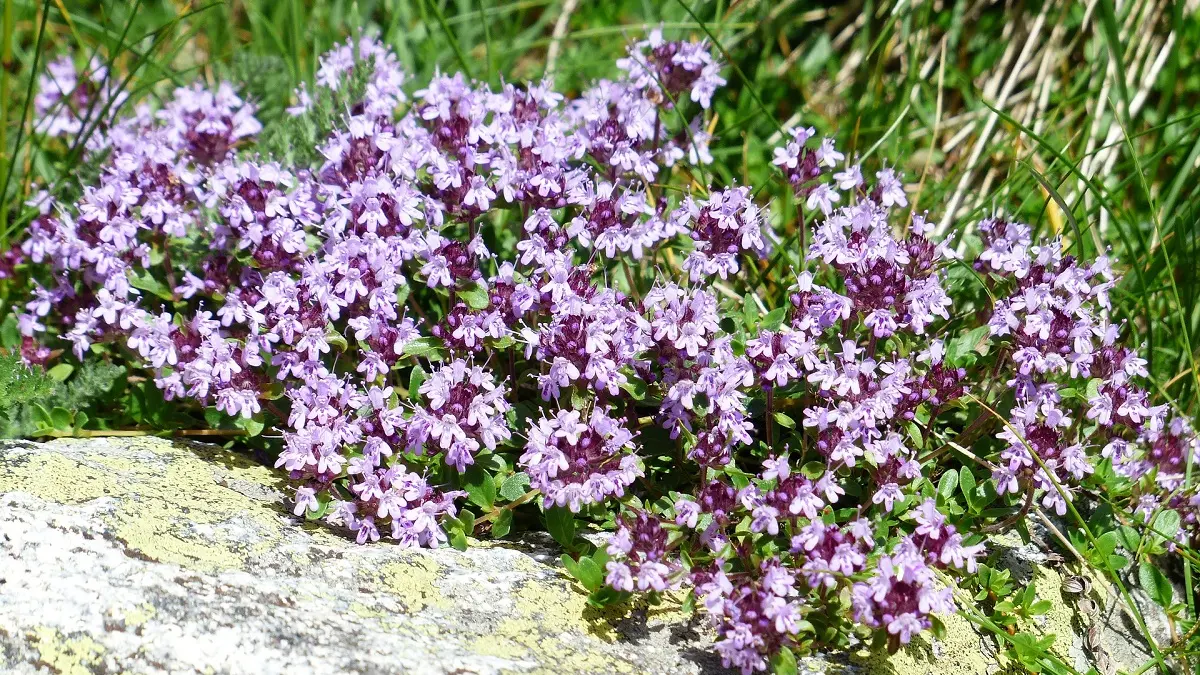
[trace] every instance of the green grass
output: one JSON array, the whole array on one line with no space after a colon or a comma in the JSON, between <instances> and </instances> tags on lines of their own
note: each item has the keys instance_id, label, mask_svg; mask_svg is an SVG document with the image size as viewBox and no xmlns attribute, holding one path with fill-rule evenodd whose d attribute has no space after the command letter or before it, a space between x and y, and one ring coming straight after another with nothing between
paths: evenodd
<instances>
[{"instance_id":1,"label":"green grass","mask_svg":"<svg viewBox=\"0 0 1200 675\"><path fill-rule=\"evenodd\" d=\"M773 178L770 154L784 127L800 123L836 137L847 154L889 159L906 175L913 207L970 249L974 223L997 210L1031 223L1040 234L1061 234L1076 254L1091 257L1110 247L1122 279L1113 294L1113 315L1144 342L1155 393L1200 423L1200 13L1194 0L1126 2L1031 2L1011 6L979 1L824 4L794 0L614 0L600 3L551 0L451 0L170 2L163 0L85 3L62 0L0 0L0 247L18 241L33 214L22 203L40 186L66 196L78 189L78 159L85 137L47 143L30 133L32 81L48 60L62 53L100 56L132 99L160 96L176 83L227 78L240 82L269 118L288 105L292 81L313 78L320 53L365 26L393 46L417 85L437 71L463 70L492 84L539 79L551 70L561 91L578 92L597 78L608 75L625 42L660 24L669 34L711 39L727 61L728 87L716 97L712 181L760 186L779 232L797 231L791 196ZM764 298L777 297L786 267L799 263L794 247L788 247L757 281ZM120 109L91 110L83 136L95 132ZM24 290L0 279L0 308L22 299ZM1193 614L1190 563L1185 575Z\"/></svg>"}]
</instances>

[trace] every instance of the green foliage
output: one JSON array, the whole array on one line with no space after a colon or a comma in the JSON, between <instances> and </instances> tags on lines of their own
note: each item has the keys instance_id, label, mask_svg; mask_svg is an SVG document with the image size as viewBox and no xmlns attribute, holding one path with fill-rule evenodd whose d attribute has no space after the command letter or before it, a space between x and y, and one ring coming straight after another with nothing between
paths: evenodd
<instances>
[{"instance_id":1,"label":"green foliage","mask_svg":"<svg viewBox=\"0 0 1200 675\"><path fill-rule=\"evenodd\" d=\"M75 368L63 363L47 371L26 366L16 354L0 352L0 437L70 434L85 427L102 428L111 423L119 426L126 421L122 407L111 405L113 391L119 388L127 369L102 361L88 361Z\"/></svg>"},{"instance_id":2,"label":"green foliage","mask_svg":"<svg viewBox=\"0 0 1200 675\"><path fill-rule=\"evenodd\" d=\"M43 372L29 367L14 353L2 353L0 357L0 409L6 409L16 406L30 403L47 397L54 388L54 381Z\"/></svg>"},{"instance_id":3,"label":"green foliage","mask_svg":"<svg viewBox=\"0 0 1200 675\"><path fill-rule=\"evenodd\" d=\"M16 353L0 351L0 426L0 437L11 437L21 435L26 426L21 421L32 403L46 399L55 388L55 382L42 371L33 369L27 366Z\"/></svg>"},{"instance_id":4,"label":"green foliage","mask_svg":"<svg viewBox=\"0 0 1200 675\"><path fill-rule=\"evenodd\" d=\"M1174 591L1170 582L1162 571L1156 566L1149 562L1141 562L1138 567L1138 580L1141 587L1153 601L1163 607L1168 607L1174 602Z\"/></svg>"},{"instance_id":5,"label":"green foliage","mask_svg":"<svg viewBox=\"0 0 1200 675\"><path fill-rule=\"evenodd\" d=\"M1041 636L1026 632L1021 632L1012 636L1009 648L1006 652L1007 656L1015 661L1029 673L1042 673L1065 674L1071 671L1062 667L1056 658L1051 655L1050 650L1056 639L1054 634Z\"/></svg>"},{"instance_id":6,"label":"green foliage","mask_svg":"<svg viewBox=\"0 0 1200 675\"><path fill-rule=\"evenodd\" d=\"M1019 625L1037 616L1047 613L1052 606L1049 600L1037 597L1035 586L1031 583L1015 584L1010 569L1003 569L981 564L978 573L970 582L975 590L974 598L980 608L988 611L988 618L996 626L1012 631Z\"/></svg>"},{"instance_id":7,"label":"green foliage","mask_svg":"<svg viewBox=\"0 0 1200 675\"><path fill-rule=\"evenodd\" d=\"M569 550L574 548L575 541L576 527L574 515L570 510L563 507L550 507L545 512L546 529L558 543Z\"/></svg>"},{"instance_id":8,"label":"green foliage","mask_svg":"<svg viewBox=\"0 0 1200 675\"><path fill-rule=\"evenodd\" d=\"M333 129L336 121L341 118L354 102L360 100L365 88L368 73L359 65L335 93L324 87L314 90L311 107L299 115L279 114L276 122L265 127L259 145L267 153L289 165L303 166L315 164L320 159L319 150L323 141ZM292 98L291 94L281 94L279 90L293 82L290 78L280 77L281 84L275 84L279 89L270 89L264 91L265 96L282 97L285 101Z\"/></svg>"}]
</instances>

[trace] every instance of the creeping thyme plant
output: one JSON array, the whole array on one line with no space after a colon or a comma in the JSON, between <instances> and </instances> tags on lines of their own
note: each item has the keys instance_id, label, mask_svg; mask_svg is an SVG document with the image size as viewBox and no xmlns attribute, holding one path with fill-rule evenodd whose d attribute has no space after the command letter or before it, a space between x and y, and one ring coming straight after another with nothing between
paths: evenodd
<instances>
[{"instance_id":1,"label":"creeping thyme plant","mask_svg":"<svg viewBox=\"0 0 1200 675\"><path fill-rule=\"evenodd\" d=\"M1198 440L1191 428L1143 390L1144 363L1107 314L1114 274L1108 259L1078 260L1061 241L1034 241L1029 227L997 216L979 223L971 241L942 240L909 204L901 175L884 163L862 166L805 125L787 130L771 161L794 199L765 204L753 185L723 184L712 176L710 104L725 82L720 60L705 41L671 41L656 32L630 46L607 79L569 99L546 82L492 88L453 74L411 83L388 48L365 36L324 54L314 83L297 89L286 119L265 122L231 84L187 86L103 130L87 148L100 173L74 204L35 199L39 213L14 263L37 287L18 315L24 361L42 366L96 360L122 364L157 388L160 398L271 450L292 481L294 514L346 529L359 542L435 547L544 527L568 550L562 561L599 606L672 596L711 620L721 661L745 673L785 667L797 654L877 640L896 650L962 607L955 589L985 568L987 533L1114 506L1139 515L1134 525L1178 513L1164 551L1200 535L1196 492L1184 478ZM36 104L46 136L64 133L76 123L72 111L106 91L88 85L96 73L55 62ZM280 128L317 144L278 153ZM1101 545L1074 537L1073 547L1090 554Z\"/></svg>"}]
</instances>

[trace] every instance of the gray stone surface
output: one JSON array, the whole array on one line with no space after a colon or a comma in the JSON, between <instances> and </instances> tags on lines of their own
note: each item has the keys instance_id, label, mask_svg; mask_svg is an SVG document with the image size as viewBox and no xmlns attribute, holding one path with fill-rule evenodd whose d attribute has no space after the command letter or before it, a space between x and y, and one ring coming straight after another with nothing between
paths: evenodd
<instances>
[{"instance_id":1,"label":"gray stone surface","mask_svg":"<svg viewBox=\"0 0 1200 675\"><path fill-rule=\"evenodd\" d=\"M294 518L284 503L282 475L222 448L148 438L62 439L50 443L0 442L0 673L94 673L410 673L421 674L580 673L721 673L705 624L667 604L622 615L598 613L558 567L555 550L532 543L476 543L470 550L404 551L385 543L359 547L335 531ZM995 673L1003 667L1002 647L960 617L947 617L948 634L941 641L923 637L898 655L860 653L804 659L802 673ZM1033 583L1055 606L1037 628L1064 636L1055 649L1083 672L1091 665L1081 611L1059 590L1066 573L1016 545L1004 555L1024 583ZM1130 635L1118 611L1099 618L1109 653L1123 668L1137 667L1145 651Z\"/></svg>"}]
</instances>

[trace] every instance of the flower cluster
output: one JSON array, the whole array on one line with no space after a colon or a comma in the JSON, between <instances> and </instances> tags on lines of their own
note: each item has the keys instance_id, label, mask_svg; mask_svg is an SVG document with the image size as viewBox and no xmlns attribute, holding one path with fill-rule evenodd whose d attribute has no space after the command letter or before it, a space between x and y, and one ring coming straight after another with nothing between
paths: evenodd
<instances>
[{"instance_id":1,"label":"flower cluster","mask_svg":"<svg viewBox=\"0 0 1200 675\"><path fill-rule=\"evenodd\" d=\"M504 416L511 407L505 399L506 389L496 384L491 373L478 366L468 366L465 361L457 359L436 369L419 388L419 392L428 402L427 407L419 407L410 419L395 415L394 408L381 411L380 424L386 434L407 426L406 438L410 451L420 453L427 445L445 451L445 461L460 472L474 462L474 456L484 449L495 450L499 444L509 439L511 434ZM385 390L373 394L381 400L387 398L391 393Z\"/></svg>"},{"instance_id":2,"label":"flower cluster","mask_svg":"<svg viewBox=\"0 0 1200 675\"><path fill-rule=\"evenodd\" d=\"M142 106L88 147L104 170L74 204L44 204L21 248L36 284L19 319L27 360L116 358L142 369L168 401L253 436L270 427L280 467L295 482L294 514L346 527L362 544L388 537L405 546L463 545L479 522L504 537L517 511L557 522L586 520L613 531L599 555L609 598L685 588L712 621L722 662L746 673L764 670L777 653L879 632L897 649L955 607L944 579L973 573L987 551L952 495L934 487L929 477L970 467L942 450L964 431L963 413L1002 410L1001 448L981 458L1005 507L1024 514L1035 499L1061 514L1104 461L1139 486L1134 496L1147 515L1162 505L1182 510L1191 533L1200 529L1197 493L1178 489L1197 443L1194 431L1136 385L1147 368L1105 315L1114 276L1105 257L1085 264L1066 254L1060 241L1034 245L1028 227L998 219L985 220L976 268L997 301L986 324L951 316L955 250L932 239L923 214L910 213L901 174L887 167L868 173L808 127L791 129L773 159L799 204L799 216L776 227L751 186L699 185L692 169L712 161L706 115L725 80L706 42L668 41L656 30L617 63L620 74L567 99L546 82L493 87L448 73L412 88L395 55L369 36L345 42L321 57L315 82L297 89L290 116L331 115L338 120L310 167L256 154L257 110L228 84L180 88L158 111ZM104 95L60 63L43 93L47 120L56 100L86 103ZM342 110L321 109L351 87L362 96ZM65 133L76 118L63 116L43 132ZM49 348L63 339L73 349L61 358ZM997 381L1016 401L1000 407Z\"/></svg>"},{"instance_id":3,"label":"flower cluster","mask_svg":"<svg viewBox=\"0 0 1200 675\"><path fill-rule=\"evenodd\" d=\"M601 503L610 498L620 498L634 481L643 474L636 455L626 451L633 449L633 434L621 425L621 421L610 416L608 409L596 407L585 424L577 410L560 410L552 419L542 419L528 430L529 439L519 462L530 475L531 485L542 493L546 505L566 506L573 512L578 512L583 504Z\"/></svg>"},{"instance_id":4,"label":"flower cluster","mask_svg":"<svg viewBox=\"0 0 1200 675\"><path fill-rule=\"evenodd\" d=\"M693 283L716 275L723 279L738 272L740 255L744 251L761 256L767 251L762 232L762 216L759 208L750 198L750 190L745 186L711 193L707 199L695 200L688 196L683 205L672 215L672 220L680 230L689 232L695 243L694 250L683 263L683 269L690 272L690 279Z\"/></svg>"},{"instance_id":5,"label":"flower cluster","mask_svg":"<svg viewBox=\"0 0 1200 675\"><path fill-rule=\"evenodd\" d=\"M77 70L71 57L64 55L47 64L46 72L38 77L38 93L34 100L34 114L37 121L37 131L49 137L80 137L88 127L99 128L112 110L118 109L128 98L128 94L119 87L116 79L108 77L108 71L99 55L93 56L85 69L81 72Z\"/></svg>"},{"instance_id":6,"label":"flower cluster","mask_svg":"<svg viewBox=\"0 0 1200 675\"><path fill-rule=\"evenodd\" d=\"M667 552L668 534L660 519L642 511L631 518L624 518L607 544L607 553L614 557L606 563L606 580L610 587L623 591L663 591L677 584L681 565Z\"/></svg>"},{"instance_id":7,"label":"flower cluster","mask_svg":"<svg viewBox=\"0 0 1200 675\"><path fill-rule=\"evenodd\" d=\"M702 598L704 607L713 619L719 638L715 648L725 666L737 668L744 673L766 670L770 656L784 648L800 631L801 613L796 600L800 594L794 574L778 559L768 558L748 577L731 579L719 560L712 570L701 570L694 574L698 595Z\"/></svg>"},{"instance_id":8,"label":"flower cluster","mask_svg":"<svg viewBox=\"0 0 1200 675\"><path fill-rule=\"evenodd\" d=\"M993 474L999 493L1027 491L1030 499L1040 496L1041 504L1063 516L1087 477L1096 470L1097 456L1109 460L1117 473L1138 483L1137 506L1148 518L1160 506L1179 509L1189 526L1177 534L1182 543L1197 535L1195 511L1200 503L1193 488L1182 489L1188 463L1195 461L1200 441L1185 418L1174 416L1168 405L1154 405L1140 382L1149 376L1144 358L1120 342L1121 325L1111 322L1109 292L1116 282L1107 254L1086 265L1063 250L1061 242L1033 243L1030 226L994 217L979 224L985 246L974 265L1008 292L998 303L988 323L991 335L1004 343L1011 360L1006 383L1015 393L1016 403L1000 437L1007 445Z\"/></svg>"}]
</instances>

